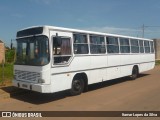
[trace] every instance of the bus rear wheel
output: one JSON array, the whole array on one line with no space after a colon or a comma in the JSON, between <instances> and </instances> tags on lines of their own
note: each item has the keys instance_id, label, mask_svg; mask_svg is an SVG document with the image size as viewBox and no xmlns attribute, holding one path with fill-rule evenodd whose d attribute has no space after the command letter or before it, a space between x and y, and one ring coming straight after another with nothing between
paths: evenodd
<instances>
[{"instance_id":1,"label":"bus rear wheel","mask_svg":"<svg viewBox=\"0 0 160 120\"><path fill-rule=\"evenodd\" d=\"M72 82L72 86L70 90L70 93L73 97L75 95L79 95L83 92L84 88L84 81L80 79L74 79Z\"/></svg>"},{"instance_id":2,"label":"bus rear wheel","mask_svg":"<svg viewBox=\"0 0 160 120\"><path fill-rule=\"evenodd\" d=\"M134 66L132 70L132 72L131 79L134 80L137 78L138 78L139 73L138 68L137 66Z\"/></svg>"}]
</instances>

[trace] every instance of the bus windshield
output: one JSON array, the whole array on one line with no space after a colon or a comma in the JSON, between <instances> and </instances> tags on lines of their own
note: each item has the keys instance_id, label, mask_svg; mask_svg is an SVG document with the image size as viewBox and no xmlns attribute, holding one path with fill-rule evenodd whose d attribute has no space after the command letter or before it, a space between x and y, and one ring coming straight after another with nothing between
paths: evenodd
<instances>
[{"instance_id":1,"label":"bus windshield","mask_svg":"<svg viewBox=\"0 0 160 120\"><path fill-rule=\"evenodd\" d=\"M25 65L38 66L42 66L48 64L50 60L49 53L49 43L48 43L49 41L47 37L45 36L32 36L34 37L30 37L17 39L17 47L16 60L15 64L20 65Z\"/></svg>"}]
</instances>

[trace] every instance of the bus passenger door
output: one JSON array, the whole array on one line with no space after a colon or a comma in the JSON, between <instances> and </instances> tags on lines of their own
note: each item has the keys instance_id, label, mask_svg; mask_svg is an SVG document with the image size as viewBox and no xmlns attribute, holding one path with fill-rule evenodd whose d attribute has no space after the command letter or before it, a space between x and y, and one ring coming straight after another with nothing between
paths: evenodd
<instances>
[{"instance_id":1,"label":"bus passenger door","mask_svg":"<svg viewBox=\"0 0 160 120\"><path fill-rule=\"evenodd\" d=\"M71 61L73 57L72 50L72 33L68 32L56 31L50 31L50 36L52 43L51 49L52 48L51 52L52 56L51 75L51 81L53 92L65 90L70 88L71 86L71 72L70 74L71 69L70 67Z\"/></svg>"}]
</instances>

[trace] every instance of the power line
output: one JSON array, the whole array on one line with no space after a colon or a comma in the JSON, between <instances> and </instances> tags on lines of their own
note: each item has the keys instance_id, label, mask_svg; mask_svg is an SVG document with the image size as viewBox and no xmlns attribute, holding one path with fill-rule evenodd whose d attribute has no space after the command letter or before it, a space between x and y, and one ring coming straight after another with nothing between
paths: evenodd
<instances>
[{"instance_id":1,"label":"power line","mask_svg":"<svg viewBox=\"0 0 160 120\"><path fill-rule=\"evenodd\" d=\"M143 24L142 27L142 36L144 39L145 29L146 28L150 28L150 27L154 28L158 28L159 27L160 29L160 26L147 26Z\"/></svg>"},{"instance_id":2,"label":"power line","mask_svg":"<svg viewBox=\"0 0 160 120\"><path fill-rule=\"evenodd\" d=\"M146 27L160 27L160 26L143 26Z\"/></svg>"}]
</instances>

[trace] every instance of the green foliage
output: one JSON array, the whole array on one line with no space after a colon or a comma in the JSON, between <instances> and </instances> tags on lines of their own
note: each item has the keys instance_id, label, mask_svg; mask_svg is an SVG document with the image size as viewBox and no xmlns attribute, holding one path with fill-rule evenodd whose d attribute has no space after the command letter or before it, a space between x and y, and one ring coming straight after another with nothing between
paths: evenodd
<instances>
[{"instance_id":1,"label":"green foliage","mask_svg":"<svg viewBox=\"0 0 160 120\"><path fill-rule=\"evenodd\" d=\"M160 65L160 60L156 60L156 65Z\"/></svg>"},{"instance_id":2,"label":"green foliage","mask_svg":"<svg viewBox=\"0 0 160 120\"><path fill-rule=\"evenodd\" d=\"M6 81L10 81L11 82L13 78L13 64L6 63L5 65L4 63L4 68L2 64L0 64L0 83ZM3 77L4 75L4 79ZM3 73L4 73L4 74L3 75Z\"/></svg>"},{"instance_id":3,"label":"green foliage","mask_svg":"<svg viewBox=\"0 0 160 120\"><path fill-rule=\"evenodd\" d=\"M7 50L5 54L5 59L7 63L13 63L15 58L15 50L14 49L12 50Z\"/></svg>"}]
</instances>

